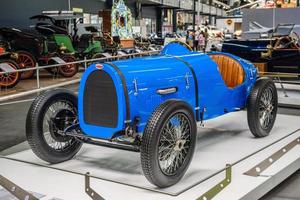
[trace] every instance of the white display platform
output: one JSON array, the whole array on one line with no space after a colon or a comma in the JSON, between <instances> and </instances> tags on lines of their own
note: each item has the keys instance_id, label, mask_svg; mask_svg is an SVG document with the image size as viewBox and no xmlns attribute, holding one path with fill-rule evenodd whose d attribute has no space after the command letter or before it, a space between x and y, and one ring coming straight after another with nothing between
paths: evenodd
<instances>
[{"instance_id":1,"label":"white display platform","mask_svg":"<svg viewBox=\"0 0 300 200\"><path fill-rule=\"evenodd\" d=\"M5 158L0 158L0 173L25 189L61 199L90 199L84 192L84 178L82 174L90 172L93 177L90 186L106 199L119 199L123 197L134 199L195 199L225 178L224 172L216 174L228 164L235 164L232 169L232 183L216 196L216 199L257 199L269 191L295 171L300 168L300 147L296 147L275 163L259 177L252 177L242 174L300 135L300 117L284 115L278 115L274 128L270 136L260 139L254 138L248 129L246 117L246 112L238 112L205 122L205 128L198 128L197 145L193 160L184 178L177 185L164 189L159 189L149 183L144 177L141 169L139 153L137 153L90 145L84 145L82 149L74 159L60 164L48 165L39 159L29 150L10 155ZM51 167L53 169L21 162L14 160L21 160Z\"/></svg>"},{"instance_id":2,"label":"white display platform","mask_svg":"<svg viewBox=\"0 0 300 200\"><path fill-rule=\"evenodd\" d=\"M284 84L284 90L281 88L280 84L276 84L278 95L278 101L280 105L287 106L289 105L299 107L300 105L300 85L296 85Z\"/></svg>"}]
</instances>

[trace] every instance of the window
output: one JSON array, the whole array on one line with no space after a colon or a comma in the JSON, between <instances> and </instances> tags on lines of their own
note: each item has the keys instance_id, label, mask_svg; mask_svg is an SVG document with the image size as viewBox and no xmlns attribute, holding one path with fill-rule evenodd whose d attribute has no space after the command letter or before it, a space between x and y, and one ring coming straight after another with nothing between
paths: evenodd
<instances>
[{"instance_id":1,"label":"window","mask_svg":"<svg viewBox=\"0 0 300 200\"><path fill-rule=\"evenodd\" d=\"M91 15L87 13L84 13L83 16L83 23L86 24L90 24L91 22Z\"/></svg>"},{"instance_id":2,"label":"window","mask_svg":"<svg viewBox=\"0 0 300 200\"><path fill-rule=\"evenodd\" d=\"M92 14L91 17L91 24L99 24L99 19L98 15Z\"/></svg>"}]
</instances>

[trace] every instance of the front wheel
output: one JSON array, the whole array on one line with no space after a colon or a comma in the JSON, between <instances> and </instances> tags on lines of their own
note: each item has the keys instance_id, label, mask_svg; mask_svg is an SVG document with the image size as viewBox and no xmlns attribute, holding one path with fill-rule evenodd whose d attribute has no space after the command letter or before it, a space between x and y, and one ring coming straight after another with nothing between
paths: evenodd
<instances>
[{"instance_id":1,"label":"front wheel","mask_svg":"<svg viewBox=\"0 0 300 200\"><path fill-rule=\"evenodd\" d=\"M271 79L264 77L258 79L255 84L248 98L247 107L247 115L248 123L250 130L255 137L263 137L268 136L270 132L274 125L277 113L277 109L278 101L277 91L275 85Z\"/></svg>"},{"instance_id":2,"label":"front wheel","mask_svg":"<svg viewBox=\"0 0 300 200\"><path fill-rule=\"evenodd\" d=\"M14 72L19 69L18 64L12 60L8 59L2 59L4 60L0 60L0 72L3 74L0 74L0 88L12 88L16 86L20 80L21 75L20 74L19 72Z\"/></svg>"},{"instance_id":3,"label":"front wheel","mask_svg":"<svg viewBox=\"0 0 300 200\"><path fill-rule=\"evenodd\" d=\"M26 134L28 142L34 153L43 160L50 163L59 163L71 159L79 150L82 144L73 137L64 134L64 130L68 127L76 123L77 123L77 97L69 91L64 89L55 89L57 90L48 91L36 98L32 104L29 110L26 121Z\"/></svg>"},{"instance_id":4,"label":"front wheel","mask_svg":"<svg viewBox=\"0 0 300 200\"><path fill-rule=\"evenodd\" d=\"M170 100L158 107L152 115L146 126L142 139L141 152L141 163L144 174L151 183L159 187L167 187L176 184L184 175L191 161L194 152L197 128L193 113L189 105L183 102L174 100Z\"/></svg>"}]
</instances>

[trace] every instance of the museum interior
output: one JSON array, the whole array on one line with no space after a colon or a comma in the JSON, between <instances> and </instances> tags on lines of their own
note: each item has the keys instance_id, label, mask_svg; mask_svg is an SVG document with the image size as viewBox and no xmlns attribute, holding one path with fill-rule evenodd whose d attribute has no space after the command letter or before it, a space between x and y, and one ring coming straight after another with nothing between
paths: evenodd
<instances>
[{"instance_id":1,"label":"museum interior","mask_svg":"<svg viewBox=\"0 0 300 200\"><path fill-rule=\"evenodd\" d=\"M0 5L0 200L117 200L121 199L154 200L300 200L300 0L27 0L1 0Z\"/></svg>"}]
</instances>

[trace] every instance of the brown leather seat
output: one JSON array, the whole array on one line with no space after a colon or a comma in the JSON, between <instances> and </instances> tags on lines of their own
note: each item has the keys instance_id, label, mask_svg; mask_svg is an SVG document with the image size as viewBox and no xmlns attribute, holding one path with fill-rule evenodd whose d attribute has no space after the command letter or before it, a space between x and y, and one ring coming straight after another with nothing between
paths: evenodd
<instances>
[{"instance_id":1,"label":"brown leather seat","mask_svg":"<svg viewBox=\"0 0 300 200\"><path fill-rule=\"evenodd\" d=\"M220 54L215 54L217 55L210 55L211 58L215 61L218 66L223 79L226 85L231 88L235 87L243 83L244 79L244 75L245 75L242 67L239 63L239 62L232 58L228 56Z\"/></svg>"}]
</instances>

